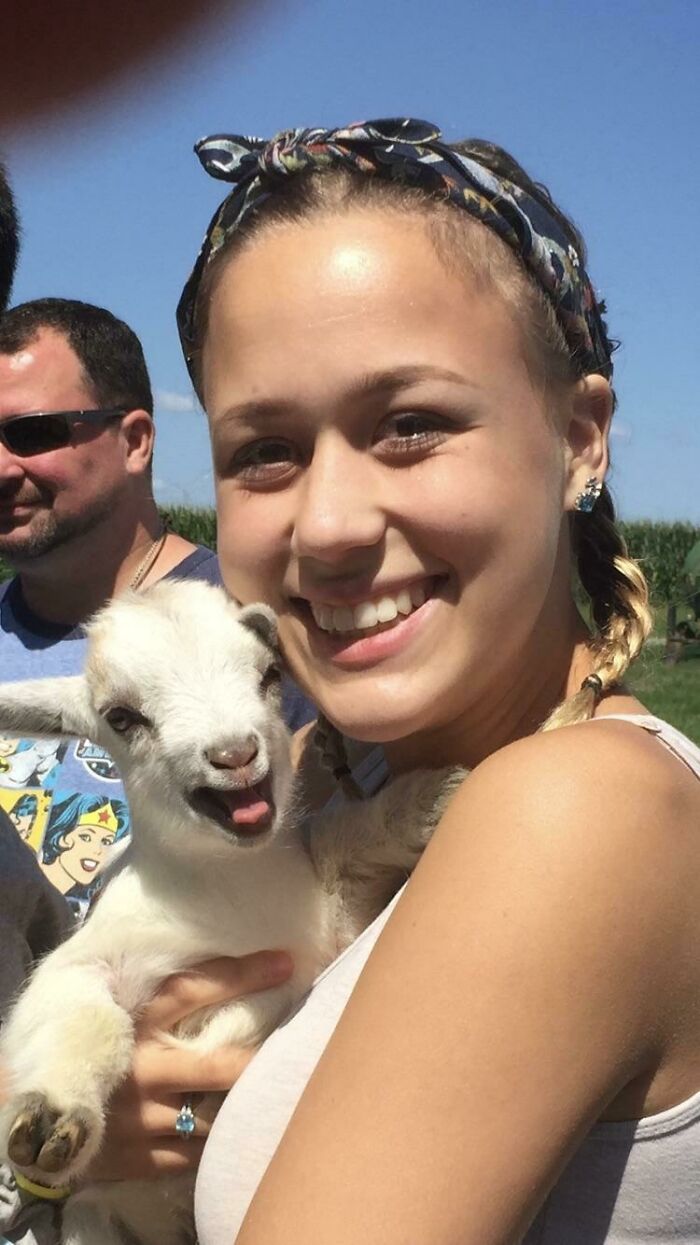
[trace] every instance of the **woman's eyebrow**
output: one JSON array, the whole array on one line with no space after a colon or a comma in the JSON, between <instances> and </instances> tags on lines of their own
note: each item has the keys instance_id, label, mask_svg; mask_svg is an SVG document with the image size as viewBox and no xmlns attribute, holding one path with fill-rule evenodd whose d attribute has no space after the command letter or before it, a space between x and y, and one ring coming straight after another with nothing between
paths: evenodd
<instances>
[{"instance_id":1,"label":"woman's eyebrow","mask_svg":"<svg viewBox=\"0 0 700 1245\"><path fill-rule=\"evenodd\" d=\"M423 364L411 364L366 374L351 386L351 392L360 395L369 393L390 392L428 380L444 380L466 387L477 389L483 388L461 373L435 365Z\"/></svg>"},{"instance_id":2,"label":"woman's eyebrow","mask_svg":"<svg viewBox=\"0 0 700 1245\"><path fill-rule=\"evenodd\" d=\"M390 394L427 380L441 380L476 390L481 390L482 386L460 373L449 369L433 365L411 364L364 374L351 383L341 397L345 401ZM300 404L287 397L255 399L235 404L228 408L214 422L214 427L237 421L256 422L261 419L284 416L299 410Z\"/></svg>"}]
</instances>

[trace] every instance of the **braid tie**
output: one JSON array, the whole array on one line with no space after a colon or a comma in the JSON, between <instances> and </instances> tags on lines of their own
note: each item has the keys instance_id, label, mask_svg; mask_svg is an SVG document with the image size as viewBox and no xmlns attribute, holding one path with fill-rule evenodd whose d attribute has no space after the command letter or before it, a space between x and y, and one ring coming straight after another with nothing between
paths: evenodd
<instances>
[{"instance_id":1,"label":"braid tie","mask_svg":"<svg viewBox=\"0 0 700 1245\"><path fill-rule=\"evenodd\" d=\"M573 513L573 543L580 581L590 600L592 616L596 630L590 646L595 669L583 682L579 691L556 708L542 728L548 730L591 718L602 695L621 684L630 665L638 656L653 624L646 581L638 564L630 558L624 540L615 523L614 505L606 485L591 514Z\"/></svg>"},{"instance_id":2,"label":"braid tie","mask_svg":"<svg viewBox=\"0 0 700 1245\"><path fill-rule=\"evenodd\" d=\"M364 799L363 792L353 778L348 762L342 735L323 713L319 713L314 732L313 742L319 753L322 764L331 771L346 797L351 800Z\"/></svg>"}]
</instances>

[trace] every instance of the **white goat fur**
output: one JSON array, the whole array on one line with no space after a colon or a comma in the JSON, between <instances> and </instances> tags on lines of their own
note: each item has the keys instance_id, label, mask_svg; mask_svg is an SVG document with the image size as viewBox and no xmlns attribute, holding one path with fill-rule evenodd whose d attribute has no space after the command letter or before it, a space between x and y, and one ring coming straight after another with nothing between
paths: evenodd
<instances>
[{"instance_id":1,"label":"white goat fur","mask_svg":"<svg viewBox=\"0 0 700 1245\"><path fill-rule=\"evenodd\" d=\"M0 727L21 735L85 735L109 749L123 776L131 811L132 839L86 924L40 964L1 1032L0 1059L10 1084L10 1099L0 1115L0 1150L7 1154L9 1137L21 1122L47 1143L43 1152L21 1168L32 1179L60 1185L79 1181L102 1144L107 1100L129 1071L134 1043L134 1020L164 978L214 956L238 956L264 948L287 948L294 959L294 974L287 984L196 1015L178 1027L170 1042L204 1052L225 1044L252 1044L268 1033L308 989L317 973L373 918L411 870L460 775L454 771L422 772L398 780L370 801L321 816L306 847L293 810L289 736L280 716L278 695L262 687L262 677L274 660L275 618L265 606L237 607L221 590L199 582L164 581L145 591L116 598L91 622L85 675L0 686ZM122 1224L141 1245L176 1245L194 1240L191 1218L192 1181L181 1178L85 1186L69 1198L64 1211L63 1245L123 1245ZM198 788L222 789L254 784L270 772L275 816L269 829L254 837L227 830L192 807L187 798ZM258 751L243 784L239 772L213 765L206 754L243 747L253 737ZM104 711L118 705L136 709L149 722L121 735L109 726Z\"/></svg>"}]
</instances>

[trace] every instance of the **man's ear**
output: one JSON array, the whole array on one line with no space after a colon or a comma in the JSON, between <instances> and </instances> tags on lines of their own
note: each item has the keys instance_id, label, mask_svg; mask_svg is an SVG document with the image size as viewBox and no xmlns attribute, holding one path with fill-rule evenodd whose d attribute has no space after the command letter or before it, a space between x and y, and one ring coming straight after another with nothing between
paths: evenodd
<instances>
[{"instance_id":1,"label":"man's ear","mask_svg":"<svg viewBox=\"0 0 700 1245\"><path fill-rule=\"evenodd\" d=\"M572 511L576 497L584 490L587 479L594 476L603 484L609 463L608 438L613 409L613 394L609 383L602 375L592 374L578 382L575 388L567 425L564 431L567 463L567 485L565 497L565 509Z\"/></svg>"},{"instance_id":2,"label":"man's ear","mask_svg":"<svg viewBox=\"0 0 700 1245\"><path fill-rule=\"evenodd\" d=\"M150 414L142 409L133 409L122 417L120 424L120 433L124 440L126 455L126 469L131 474L143 474L148 470L153 454L155 435L155 429L153 420Z\"/></svg>"},{"instance_id":3,"label":"man's ear","mask_svg":"<svg viewBox=\"0 0 700 1245\"><path fill-rule=\"evenodd\" d=\"M95 728L94 716L89 704L86 684L83 676L73 676L5 684L0 684L0 732L6 731L18 736L75 736L80 737L93 735Z\"/></svg>"}]
</instances>

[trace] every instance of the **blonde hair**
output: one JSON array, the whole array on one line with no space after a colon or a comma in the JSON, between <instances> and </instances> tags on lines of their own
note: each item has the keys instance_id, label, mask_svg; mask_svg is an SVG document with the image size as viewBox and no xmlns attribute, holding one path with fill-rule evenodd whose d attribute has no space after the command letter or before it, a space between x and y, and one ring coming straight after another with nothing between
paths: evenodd
<instances>
[{"instance_id":1,"label":"blonde hair","mask_svg":"<svg viewBox=\"0 0 700 1245\"><path fill-rule=\"evenodd\" d=\"M647 583L640 567L628 554L624 540L615 523L614 506L606 486L591 514L575 512L572 516L572 544L579 580L589 599L594 630L589 647L593 658L592 674L577 692L557 706L544 723L542 729L548 730L590 719L602 695L621 684L629 667L639 654L652 628L652 620Z\"/></svg>"},{"instance_id":2,"label":"blonde hair","mask_svg":"<svg viewBox=\"0 0 700 1245\"><path fill-rule=\"evenodd\" d=\"M245 219L206 271L199 290L195 318L197 388L201 391L201 346L205 339L211 291L224 262L262 232L288 223L303 223L315 215L367 207L421 215L436 252L448 271L466 272L479 289L493 291L509 306L521 331L527 363L544 388L558 393L586 375L580 360L568 344L551 299L517 259L510 247L492 232L452 204L420 188L335 168L328 171L301 173L284 180L256 211ZM578 691L555 708L541 728L548 730L590 719L601 696L621 684L631 663L636 659L652 626L647 585L640 567L629 555L616 524L614 506L606 486L591 513L573 512L570 523L571 547L578 578L590 601L592 674ZM532 180L506 151L478 139L453 145L461 154L471 156L543 201L557 217L585 266L586 244L577 229L552 200L546 188ZM350 773L340 732L321 714L316 739L324 763L330 768L348 795L357 796L358 789ZM601 371L610 379L613 365Z\"/></svg>"}]
</instances>

